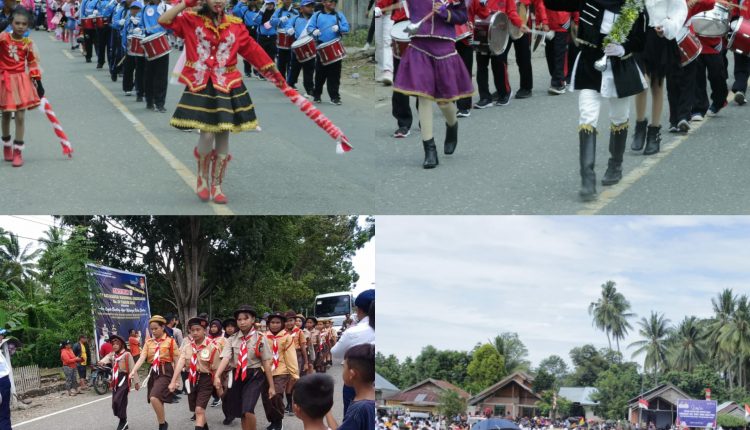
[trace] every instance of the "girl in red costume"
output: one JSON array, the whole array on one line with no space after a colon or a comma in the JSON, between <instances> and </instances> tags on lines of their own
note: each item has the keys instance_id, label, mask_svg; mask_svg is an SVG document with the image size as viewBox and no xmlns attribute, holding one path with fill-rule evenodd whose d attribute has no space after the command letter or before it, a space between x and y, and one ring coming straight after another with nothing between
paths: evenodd
<instances>
[{"instance_id":1,"label":"girl in red costume","mask_svg":"<svg viewBox=\"0 0 750 430\"><path fill-rule=\"evenodd\" d=\"M248 33L242 19L224 14L225 0L207 0L197 12L188 8L196 6L196 0L185 0L165 12L159 19L159 23L184 41L186 56L185 65L178 79L187 87L170 122L172 126L181 129L199 129L201 133L198 144L194 151L198 164L197 194L202 201L213 199L214 203L224 204L228 201L221 188L227 165L231 157L229 153L229 133L257 129L257 123L252 101L247 89L242 81L242 74L236 67L238 53L258 70L265 71L270 69L283 80L275 69L273 61ZM209 166L211 171L209 180Z\"/></svg>"},{"instance_id":2,"label":"girl in red costume","mask_svg":"<svg viewBox=\"0 0 750 430\"><path fill-rule=\"evenodd\" d=\"M22 153L24 144L25 118L25 111L36 107L40 105L40 96L44 96L44 90L41 83L41 74L37 60L37 54L32 40L24 35L32 21L30 13L22 7L18 7L11 13L11 20L12 32L0 32L0 71L2 71L2 84L0 90L0 108L2 112L2 136L4 157L5 161L11 161L14 167L19 167L23 165ZM10 123L11 116L15 111L15 139L11 145Z\"/></svg>"}]
</instances>

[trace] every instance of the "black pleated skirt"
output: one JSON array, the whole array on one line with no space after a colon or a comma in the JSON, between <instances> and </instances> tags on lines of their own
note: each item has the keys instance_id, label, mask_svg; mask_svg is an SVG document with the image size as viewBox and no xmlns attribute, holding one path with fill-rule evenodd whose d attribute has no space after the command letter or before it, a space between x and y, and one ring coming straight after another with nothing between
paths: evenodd
<instances>
[{"instance_id":1,"label":"black pleated skirt","mask_svg":"<svg viewBox=\"0 0 750 430\"><path fill-rule=\"evenodd\" d=\"M252 100L247 89L242 82L239 87L230 90L229 94L217 91L210 80L203 90L194 93L186 88L170 121L171 125L179 129L198 129L202 131L215 133L228 131L237 132L257 129L257 121Z\"/></svg>"}]
</instances>

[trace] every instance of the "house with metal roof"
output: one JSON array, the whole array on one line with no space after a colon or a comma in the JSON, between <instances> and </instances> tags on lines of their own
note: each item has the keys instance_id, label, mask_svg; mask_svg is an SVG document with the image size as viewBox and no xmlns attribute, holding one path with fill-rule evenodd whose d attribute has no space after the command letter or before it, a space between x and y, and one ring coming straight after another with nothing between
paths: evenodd
<instances>
[{"instance_id":1,"label":"house with metal roof","mask_svg":"<svg viewBox=\"0 0 750 430\"><path fill-rule=\"evenodd\" d=\"M508 376L469 399L468 405L476 411L483 411L489 408L494 416L515 419L521 417L532 417L538 414L536 404L542 398L532 390L534 377L524 372L518 371Z\"/></svg>"},{"instance_id":2,"label":"house with metal roof","mask_svg":"<svg viewBox=\"0 0 750 430\"><path fill-rule=\"evenodd\" d=\"M649 422L653 422L657 429L670 428L675 422L677 415L677 406L678 400L685 399L695 399L670 383L666 383L655 387L645 392L641 395L633 398L628 401L629 411L629 419L632 424L636 424L640 422L640 428L645 428ZM641 398L648 402L648 408L642 409L638 406Z\"/></svg>"},{"instance_id":3,"label":"house with metal roof","mask_svg":"<svg viewBox=\"0 0 750 430\"><path fill-rule=\"evenodd\" d=\"M399 391L398 387L397 387L378 373L376 371L375 376L375 383L376 401L376 405L382 405L385 403L384 399L392 396L398 393Z\"/></svg>"},{"instance_id":4,"label":"house with metal roof","mask_svg":"<svg viewBox=\"0 0 750 430\"><path fill-rule=\"evenodd\" d=\"M385 406L399 406L412 412L423 412L437 414L437 408L440 404L440 397L447 391L451 391L456 392L462 399L468 399L470 394L458 387L446 381L429 378L407 388L390 397L385 398Z\"/></svg>"},{"instance_id":5,"label":"house with metal roof","mask_svg":"<svg viewBox=\"0 0 750 430\"><path fill-rule=\"evenodd\" d=\"M601 419L594 414L594 409L599 403L593 400L591 397L599 391L594 387L561 387L558 392L558 396L567 400L572 403L573 407L583 411L583 415L587 421L592 420L599 420Z\"/></svg>"}]
</instances>

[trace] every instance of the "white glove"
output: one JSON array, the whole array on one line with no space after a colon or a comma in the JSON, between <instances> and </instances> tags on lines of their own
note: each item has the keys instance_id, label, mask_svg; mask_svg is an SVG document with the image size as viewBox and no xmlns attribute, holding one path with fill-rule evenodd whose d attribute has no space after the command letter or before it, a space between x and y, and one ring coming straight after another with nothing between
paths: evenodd
<instances>
[{"instance_id":1,"label":"white glove","mask_svg":"<svg viewBox=\"0 0 750 430\"><path fill-rule=\"evenodd\" d=\"M339 31L339 26L337 25L333 25L331 28L331 29L334 33Z\"/></svg>"},{"instance_id":2,"label":"white glove","mask_svg":"<svg viewBox=\"0 0 750 430\"><path fill-rule=\"evenodd\" d=\"M267 30L271 28L271 26L270 21L267 21L267 22L263 24L263 27Z\"/></svg>"},{"instance_id":3,"label":"white glove","mask_svg":"<svg viewBox=\"0 0 750 430\"><path fill-rule=\"evenodd\" d=\"M313 29L312 35L316 37L319 36L320 36L321 33L319 29L315 29L314 31Z\"/></svg>"},{"instance_id":4,"label":"white glove","mask_svg":"<svg viewBox=\"0 0 750 430\"><path fill-rule=\"evenodd\" d=\"M286 23L284 22L288 21L289 17L285 15L286 16L283 16L279 19L281 23Z\"/></svg>"},{"instance_id":5,"label":"white glove","mask_svg":"<svg viewBox=\"0 0 750 430\"><path fill-rule=\"evenodd\" d=\"M375 7L374 10L374 16L377 18L381 17L383 14L381 8L377 7Z\"/></svg>"},{"instance_id":6,"label":"white glove","mask_svg":"<svg viewBox=\"0 0 750 430\"><path fill-rule=\"evenodd\" d=\"M133 25L138 25L140 21L139 18L133 17L131 17L130 20Z\"/></svg>"},{"instance_id":7,"label":"white glove","mask_svg":"<svg viewBox=\"0 0 750 430\"><path fill-rule=\"evenodd\" d=\"M604 49L604 54L608 56L617 57L621 57L625 54L625 50L623 46L619 44L613 43L609 43Z\"/></svg>"},{"instance_id":8,"label":"white glove","mask_svg":"<svg viewBox=\"0 0 750 430\"><path fill-rule=\"evenodd\" d=\"M286 34L290 35L294 35L295 31L294 28L290 28L286 30Z\"/></svg>"},{"instance_id":9,"label":"white glove","mask_svg":"<svg viewBox=\"0 0 750 430\"><path fill-rule=\"evenodd\" d=\"M133 29L133 34L140 35L142 32L141 28L137 27L138 28Z\"/></svg>"},{"instance_id":10,"label":"white glove","mask_svg":"<svg viewBox=\"0 0 750 430\"><path fill-rule=\"evenodd\" d=\"M121 19L118 21L118 25L120 26L124 26L126 21L125 19Z\"/></svg>"},{"instance_id":11,"label":"white glove","mask_svg":"<svg viewBox=\"0 0 750 430\"><path fill-rule=\"evenodd\" d=\"M99 13L98 10L94 10L92 14L92 16L98 16Z\"/></svg>"}]
</instances>

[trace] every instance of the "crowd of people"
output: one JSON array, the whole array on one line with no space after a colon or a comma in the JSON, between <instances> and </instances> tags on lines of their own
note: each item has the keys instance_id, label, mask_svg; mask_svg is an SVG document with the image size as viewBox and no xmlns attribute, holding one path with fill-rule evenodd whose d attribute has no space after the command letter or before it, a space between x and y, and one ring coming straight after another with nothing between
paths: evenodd
<instances>
[{"instance_id":1,"label":"crowd of people","mask_svg":"<svg viewBox=\"0 0 750 430\"><path fill-rule=\"evenodd\" d=\"M622 164L629 128L631 98L635 96L635 129L632 133L631 149L648 156L659 153L661 143L661 118L666 89L670 133L688 133L694 123L716 115L728 104L729 89L727 81L733 74L732 100L739 106L744 106L750 69L750 53L743 43L750 35L750 9L747 2L716 0L520 0L378 0L372 2L377 81L393 86L392 114L396 121L395 138L409 136L414 121L409 96L416 96L425 157L423 168L434 168L439 164L432 130L431 104L436 101L444 115L446 124L444 154L453 154L458 140L458 118L470 116L471 110L508 105L512 98L525 99L532 96L533 82L531 56L532 48L542 43L550 78L548 93L554 96L573 90L579 90L579 146L581 183L580 196L585 201L596 199L595 151L600 108L603 102L609 103L610 155L601 183L606 186L618 183L622 177ZM519 88L513 92L508 77L508 53L513 46L520 76ZM475 69L479 98L472 100L473 88L470 76ZM496 22L505 23L509 32L496 31ZM492 71L495 92L490 90L488 69ZM733 55L733 73L729 73L727 56ZM650 91L652 104L650 116L645 112Z\"/></svg>"},{"instance_id":2,"label":"crowd of people","mask_svg":"<svg viewBox=\"0 0 750 430\"><path fill-rule=\"evenodd\" d=\"M188 320L186 334L180 330L177 315L152 316L149 321L149 336L141 346L136 330L131 331L128 341L114 333L100 348L99 365L112 366L112 410L118 421L117 430L128 429L127 414L128 396L131 389L147 388L147 400L153 408L160 430L168 429L163 405L180 401L180 393L187 394L189 407L196 429L208 429L205 412L209 404L214 407L221 406L225 418L222 424L229 425L237 418L241 419L243 430L256 429L255 406L260 397L269 423L267 430L281 430L283 417L297 415L306 425L325 418L330 429L371 429L374 425L374 289L359 293L355 301L357 312L355 318L348 318L340 337L330 319L303 315L293 311L268 313L260 318L251 306L240 306L230 318L220 319L203 314ZM76 344L64 340L61 345L61 359L66 379L66 390L72 395L86 389L86 366L96 360L89 348L87 336L82 336ZM335 362L344 360L342 398L345 419L339 426L329 413L333 399L333 380L322 376ZM142 382L138 371L146 362L150 367ZM314 399L307 399L308 393L331 391L322 398L316 394Z\"/></svg>"}]
</instances>

